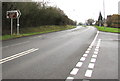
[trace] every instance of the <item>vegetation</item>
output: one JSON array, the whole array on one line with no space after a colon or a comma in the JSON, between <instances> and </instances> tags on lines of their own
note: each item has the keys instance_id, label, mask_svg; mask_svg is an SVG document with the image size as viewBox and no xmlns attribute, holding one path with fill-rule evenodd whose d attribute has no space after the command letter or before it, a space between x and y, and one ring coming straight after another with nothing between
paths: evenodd
<instances>
[{"instance_id":1,"label":"vegetation","mask_svg":"<svg viewBox=\"0 0 120 81\"><path fill-rule=\"evenodd\" d=\"M52 25L54 26L43 26L35 27L27 28L29 27L25 28L22 28L21 31L22 34L18 35L14 34L12 36L10 35L6 35L0 36L0 40L5 40L9 39L16 38L20 37L33 35L46 33L58 31L70 29L75 28L75 26L68 25L64 26L58 26ZM27 29L27 33L26 31Z\"/></svg>"},{"instance_id":2,"label":"vegetation","mask_svg":"<svg viewBox=\"0 0 120 81\"><path fill-rule=\"evenodd\" d=\"M97 26L95 27L100 31L109 32L116 33L120 33L120 28L115 28L107 27L101 26L103 27Z\"/></svg>"},{"instance_id":3,"label":"vegetation","mask_svg":"<svg viewBox=\"0 0 120 81\"><path fill-rule=\"evenodd\" d=\"M94 19L88 19L86 23L88 25L93 25L94 21L95 23Z\"/></svg>"},{"instance_id":4,"label":"vegetation","mask_svg":"<svg viewBox=\"0 0 120 81\"><path fill-rule=\"evenodd\" d=\"M36 30L39 29L44 30L43 26L44 27L46 25L57 25L59 26L64 25L63 27L65 27L65 25L72 25L76 25L76 22L68 18L68 16L60 9L56 7L48 6L47 7L46 3L41 2L37 3L39 2L3 2L2 5L2 15L3 13L2 20L2 35L10 35L10 19L7 19L6 16L6 11L15 10L20 10L21 12L20 23L20 27L22 30L26 30L26 32L25 31L21 31L21 33L26 33L30 30L34 29L33 28L33 26ZM13 33L16 33L16 19L12 20L14 21L13 26ZM43 29L39 28L42 27ZM33 31L32 31L30 32L35 32ZM61 28L60 30L62 30Z\"/></svg>"}]
</instances>

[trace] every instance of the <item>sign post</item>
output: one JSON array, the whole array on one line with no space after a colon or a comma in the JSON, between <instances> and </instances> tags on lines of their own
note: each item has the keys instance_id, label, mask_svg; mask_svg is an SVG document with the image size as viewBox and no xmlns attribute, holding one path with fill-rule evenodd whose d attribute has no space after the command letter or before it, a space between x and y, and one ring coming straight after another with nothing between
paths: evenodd
<instances>
[{"instance_id":1,"label":"sign post","mask_svg":"<svg viewBox=\"0 0 120 81\"><path fill-rule=\"evenodd\" d=\"M11 34L12 36L13 28L13 19L11 17Z\"/></svg>"},{"instance_id":2,"label":"sign post","mask_svg":"<svg viewBox=\"0 0 120 81\"><path fill-rule=\"evenodd\" d=\"M19 35L19 20L21 13L19 10L10 10L12 11L7 11L6 16L7 14L7 18L11 18L11 36L13 33L13 19L17 19L17 35Z\"/></svg>"},{"instance_id":3,"label":"sign post","mask_svg":"<svg viewBox=\"0 0 120 81\"><path fill-rule=\"evenodd\" d=\"M20 10L16 10L18 11L17 23L17 34L18 36L20 31L19 26L20 26L19 23L19 19L21 15L21 14Z\"/></svg>"},{"instance_id":4,"label":"sign post","mask_svg":"<svg viewBox=\"0 0 120 81\"><path fill-rule=\"evenodd\" d=\"M19 35L19 16L17 19L17 35Z\"/></svg>"}]
</instances>

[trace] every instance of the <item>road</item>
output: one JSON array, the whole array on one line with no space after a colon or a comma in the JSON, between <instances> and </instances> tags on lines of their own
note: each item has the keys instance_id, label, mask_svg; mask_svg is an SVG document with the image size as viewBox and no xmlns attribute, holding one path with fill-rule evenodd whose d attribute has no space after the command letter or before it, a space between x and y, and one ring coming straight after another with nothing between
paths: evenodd
<instances>
[{"instance_id":1,"label":"road","mask_svg":"<svg viewBox=\"0 0 120 81\"><path fill-rule=\"evenodd\" d=\"M92 27L84 27L78 26L77 28L69 30L51 33L26 37L11 40L5 41L3 41L2 54L2 60L0 60L0 62L2 65L2 78L5 79L62 79L67 80L66 78L83 79L117 79L118 77L118 59L117 61L118 53L117 54L118 46L118 37L117 39L118 34L110 33L98 32L96 28ZM90 69L88 68L87 70L87 67L91 58L91 57L95 51L93 50L100 50L97 59L98 60L94 62L96 67L92 67L93 75L92 74L92 73L86 77L85 72ZM78 70L74 75L74 70L72 75L71 71L76 67L75 67L78 62L82 63L81 67L77 67ZM95 48L98 44L98 40L99 41L99 45L100 46L96 47L100 49L95 49ZM85 55L84 55L86 51L87 56ZM87 77L90 76L89 78Z\"/></svg>"}]
</instances>

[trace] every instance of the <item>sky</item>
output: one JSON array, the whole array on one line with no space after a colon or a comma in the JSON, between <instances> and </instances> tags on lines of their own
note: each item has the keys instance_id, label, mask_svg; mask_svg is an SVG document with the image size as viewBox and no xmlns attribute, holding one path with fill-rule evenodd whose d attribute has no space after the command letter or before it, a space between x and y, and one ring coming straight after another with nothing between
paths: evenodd
<instances>
[{"instance_id":1,"label":"sky","mask_svg":"<svg viewBox=\"0 0 120 81\"><path fill-rule=\"evenodd\" d=\"M46 1L50 2L48 3L49 5L58 7L62 10L63 10L66 15L71 19L75 21L84 23L86 20L91 18L95 20L97 20L100 12L101 12L103 17L104 17L103 4L103 0L43 0ZM118 14L118 3L120 0L104 0L105 8L104 6L105 10L105 17L107 17L107 15ZM32 0L35 1L44 1L42 0Z\"/></svg>"}]
</instances>

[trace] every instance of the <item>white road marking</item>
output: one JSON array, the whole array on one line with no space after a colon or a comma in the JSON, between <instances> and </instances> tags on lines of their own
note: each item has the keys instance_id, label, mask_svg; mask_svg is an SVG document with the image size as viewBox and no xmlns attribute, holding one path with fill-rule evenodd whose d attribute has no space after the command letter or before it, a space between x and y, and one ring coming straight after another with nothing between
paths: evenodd
<instances>
[{"instance_id":1,"label":"white road marking","mask_svg":"<svg viewBox=\"0 0 120 81\"><path fill-rule=\"evenodd\" d=\"M99 39L97 45L97 47L99 47L101 42L101 39Z\"/></svg>"},{"instance_id":2,"label":"white road marking","mask_svg":"<svg viewBox=\"0 0 120 81\"><path fill-rule=\"evenodd\" d=\"M89 46L90 50L92 47L93 46Z\"/></svg>"},{"instance_id":3,"label":"white road marking","mask_svg":"<svg viewBox=\"0 0 120 81\"><path fill-rule=\"evenodd\" d=\"M95 64L96 60L95 58L91 58L91 62L94 62Z\"/></svg>"},{"instance_id":4,"label":"white road marking","mask_svg":"<svg viewBox=\"0 0 120 81\"><path fill-rule=\"evenodd\" d=\"M71 72L70 74L72 75L76 75L79 70L78 68L74 68Z\"/></svg>"},{"instance_id":5,"label":"white road marking","mask_svg":"<svg viewBox=\"0 0 120 81\"><path fill-rule=\"evenodd\" d=\"M100 41L99 39L98 44L101 43L101 39Z\"/></svg>"},{"instance_id":6,"label":"white road marking","mask_svg":"<svg viewBox=\"0 0 120 81\"><path fill-rule=\"evenodd\" d=\"M98 43L97 46L100 46L100 43Z\"/></svg>"},{"instance_id":7,"label":"white road marking","mask_svg":"<svg viewBox=\"0 0 120 81\"><path fill-rule=\"evenodd\" d=\"M85 74L86 77L91 77L93 71L91 70L87 70Z\"/></svg>"},{"instance_id":8,"label":"white road marking","mask_svg":"<svg viewBox=\"0 0 120 81\"><path fill-rule=\"evenodd\" d=\"M18 45L23 44L30 42L31 41L25 41L27 42L23 42L11 45L3 47L1 48L5 48Z\"/></svg>"},{"instance_id":9,"label":"white road marking","mask_svg":"<svg viewBox=\"0 0 120 81\"><path fill-rule=\"evenodd\" d=\"M89 53L89 51L84 52L87 53Z\"/></svg>"},{"instance_id":10,"label":"white road marking","mask_svg":"<svg viewBox=\"0 0 120 81\"><path fill-rule=\"evenodd\" d=\"M81 67L83 63L84 62L78 62L76 65L76 67Z\"/></svg>"},{"instance_id":11,"label":"white road marking","mask_svg":"<svg viewBox=\"0 0 120 81\"><path fill-rule=\"evenodd\" d=\"M89 54L84 54L83 57L87 57L88 55Z\"/></svg>"},{"instance_id":12,"label":"white road marking","mask_svg":"<svg viewBox=\"0 0 120 81\"><path fill-rule=\"evenodd\" d=\"M97 44L96 47L100 47L100 44Z\"/></svg>"},{"instance_id":13,"label":"white road marking","mask_svg":"<svg viewBox=\"0 0 120 81\"><path fill-rule=\"evenodd\" d=\"M35 48L37 49L33 48L31 49L26 51L13 55L9 57L7 57L5 58L0 60L0 64L5 63L6 62L17 58L28 54L33 52L39 49L40 48Z\"/></svg>"},{"instance_id":14,"label":"white road marking","mask_svg":"<svg viewBox=\"0 0 120 81\"><path fill-rule=\"evenodd\" d=\"M97 46L96 49L99 49L99 46Z\"/></svg>"},{"instance_id":15,"label":"white road marking","mask_svg":"<svg viewBox=\"0 0 120 81\"><path fill-rule=\"evenodd\" d=\"M89 68L93 69L94 67L94 63L89 63L88 68Z\"/></svg>"},{"instance_id":16,"label":"white road marking","mask_svg":"<svg viewBox=\"0 0 120 81\"><path fill-rule=\"evenodd\" d=\"M13 55L9 57L7 57L3 59L0 60L1 61L3 61L14 57L19 56L22 54L27 53L32 50L35 50L33 48L31 49L26 51Z\"/></svg>"},{"instance_id":17,"label":"white road marking","mask_svg":"<svg viewBox=\"0 0 120 81\"><path fill-rule=\"evenodd\" d=\"M67 77L67 79L74 79L74 77Z\"/></svg>"},{"instance_id":18,"label":"white road marking","mask_svg":"<svg viewBox=\"0 0 120 81\"><path fill-rule=\"evenodd\" d=\"M95 51L99 51L100 50L96 48Z\"/></svg>"},{"instance_id":19,"label":"white road marking","mask_svg":"<svg viewBox=\"0 0 120 81\"><path fill-rule=\"evenodd\" d=\"M96 40L98 36L99 32L98 30L97 33L93 41L90 46L90 47L94 45L94 43Z\"/></svg>"},{"instance_id":20,"label":"white road marking","mask_svg":"<svg viewBox=\"0 0 120 81\"><path fill-rule=\"evenodd\" d=\"M70 75L74 76L73 75L75 76L79 70L78 68L82 66L83 62L83 61L85 61L86 58L84 58L88 56L88 54L92 48L98 36L99 32L98 30L97 33L94 39L87 50L83 56L84 57L81 57L80 61L82 61L82 62L78 62L76 65L76 69L75 67L70 73ZM86 77L91 77L92 73L92 70L87 70L85 74ZM94 66L94 65L90 63L88 67L93 68ZM75 79L73 77L69 77L66 79ZM95 62L95 60L91 59L91 62ZM93 52L97 54L99 53L97 52ZM93 57L97 57L95 54ZM98 46L97 48L99 48Z\"/></svg>"},{"instance_id":21,"label":"white road marking","mask_svg":"<svg viewBox=\"0 0 120 81\"><path fill-rule=\"evenodd\" d=\"M85 61L86 58L85 57L81 57L80 61Z\"/></svg>"},{"instance_id":22,"label":"white road marking","mask_svg":"<svg viewBox=\"0 0 120 81\"><path fill-rule=\"evenodd\" d=\"M97 55L94 55L91 57L96 58L97 58Z\"/></svg>"},{"instance_id":23,"label":"white road marking","mask_svg":"<svg viewBox=\"0 0 120 81\"><path fill-rule=\"evenodd\" d=\"M88 48L87 51L90 51L91 49L92 48Z\"/></svg>"},{"instance_id":24,"label":"white road marking","mask_svg":"<svg viewBox=\"0 0 120 81\"><path fill-rule=\"evenodd\" d=\"M96 52L95 50L94 54L98 54L97 50Z\"/></svg>"}]
</instances>

